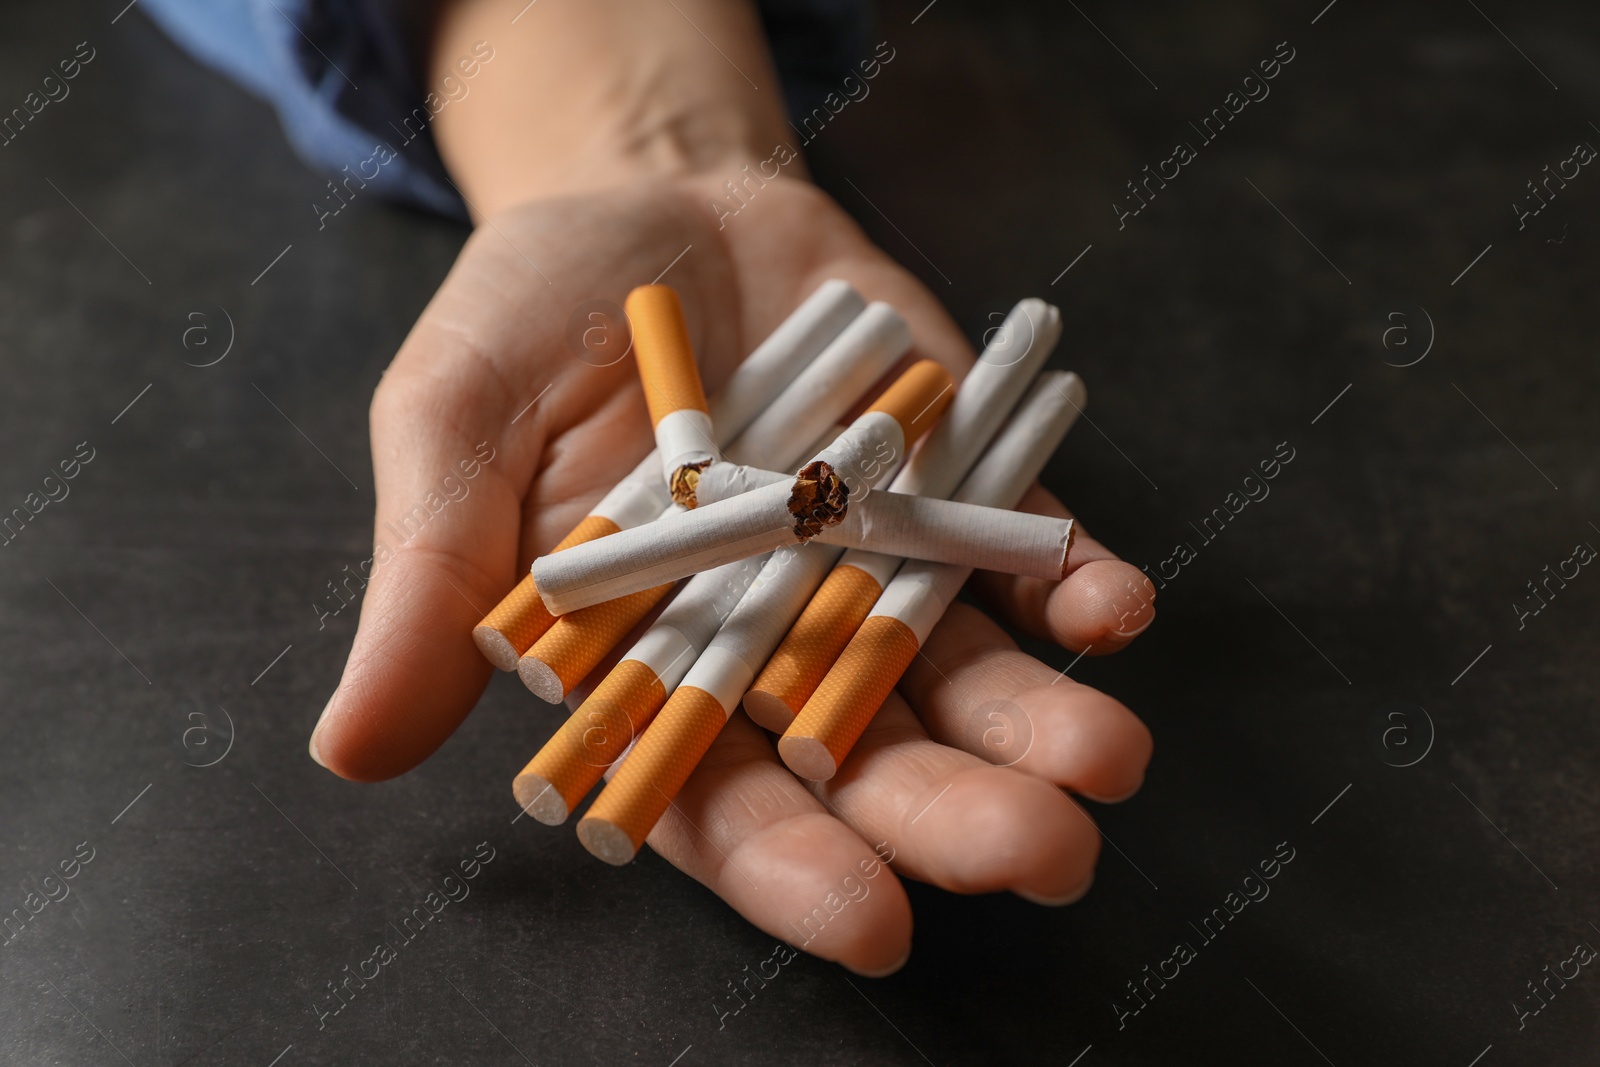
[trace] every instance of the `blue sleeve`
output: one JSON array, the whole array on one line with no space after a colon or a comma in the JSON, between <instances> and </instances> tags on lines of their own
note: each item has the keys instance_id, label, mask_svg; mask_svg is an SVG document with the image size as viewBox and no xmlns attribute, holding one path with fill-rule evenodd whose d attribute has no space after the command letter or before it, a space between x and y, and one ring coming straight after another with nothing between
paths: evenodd
<instances>
[{"instance_id":1,"label":"blue sleeve","mask_svg":"<svg viewBox=\"0 0 1600 1067\"><path fill-rule=\"evenodd\" d=\"M457 218L466 218L462 202L436 150L429 127L433 116L452 103L447 92L422 89L418 50L429 0L143 0L139 8L191 55L267 101L275 109L291 146L305 161L333 176L356 173L376 194ZM866 47L868 19L866 0L763 0L761 11L792 112L805 113L834 87Z\"/></svg>"}]
</instances>

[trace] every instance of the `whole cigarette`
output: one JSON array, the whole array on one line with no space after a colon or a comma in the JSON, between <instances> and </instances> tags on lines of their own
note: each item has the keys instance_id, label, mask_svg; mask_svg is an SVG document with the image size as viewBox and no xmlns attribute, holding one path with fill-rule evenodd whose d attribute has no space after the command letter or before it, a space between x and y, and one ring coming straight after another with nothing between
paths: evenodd
<instances>
[{"instance_id":1,"label":"whole cigarette","mask_svg":"<svg viewBox=\"0 0 1600 1067\"><path fill-rule=\"evenodd\" d=\"M719 446L741 434L792 383L815 363L836 337L865 310L865 302L851 285L837 278L824 282L739 365L710 407ZM658 452L652 452L591 511L554 551L657 519L670 500L660 475L662 464ZM501 670L516 670L518 659L556 622L539 597L530 572L473 630L474 641L487 658ZM885 355L885 367L901 354Z\"/></svg>"},{"instance_id":2,"label":"whole cigarette","mask_svg":"<svg viewBox=\"0 0 1600 1067\"><path fill-rule=\"evenodd\" d=\"M977 567L1003 573L1060 581L1065 574L1073 524L1070 520L890 491L870 494L853 504L842 521L819 532L814 541L849 548L862 548L888 556ZM786 479L783 474L742 465L719 464L710 469L721 475L711 489L719 490L739 484L758 488ZM734 474L721 474L731 467Z\"/></svg>"},{"instance_id":3,"label":"whole cigarette","mask_svg":"<svg viewBox=\"0 0 1600 1067\"><path fill-rule=\"evenodd\" d=\"M916 561L905 564L886 587L871 612L778 743L780 756L795 774L815 781L831 778L971 573L972 568ZM1086 397L1080 379L1068 372L1043 374L1000 435L963 482L954 498L963 502L1016 506L1082 409Z\"/></svg>"},{"instance_id":4,"label":"whole cigarette","mask_svg":"<svg viewBox=\"0 0 1600 1067\"><path fill-rule=\"evenodd\" d=\"M884 303L869 306L803 370L798 373L769 406L750 422L727 452L746 461L773 466L789 466L819 450L809 443L830 428L903 353L911 342L905 321ZM660 597L630 600L628 609L601 612L597 606L574 608L571 626L558 620L521 657L517 667L526 684L543 694L560 687L569 692L574 679L584 678L657 602ZM657 581L656 589L695 569L707 569L726 561L725 557ZM658 467L645 475L653 491L663 495ZM635 585L613 593L617 598L653 587ZM582 628L581 640L568 640L566 630ZM640 527L648 518L622 528L624 532ZM599 622L587 623L588 614L604 615ZM735 423L718 419L719 430ZM597 605L607 599L601 595L588 603ZM541 595L541 611L551 614ZM659 506L650 519L663 514Z\"/></svg>"},{"instance_id":5,"label":"whole cigarette","mask_svg":"<svg viewBox=\"0 0 1600 1067\"><path fill-rule=\"evenodd\" d=\"M932 361L921 361L907 371L828 448L802 468L792 485L776 484L719 503L664 517L660 521L537 559L532 568L539 594L553 614L563 614L668 582L712 567L808 539L824 526L843 519L848 507L849 483L826 457L836 458L863 492L888 476L911 443L937 419L950 390L949 374Z\"/></svg>"},{"instance_id":6,"label":"whole cigarette","mask_svg":"<svg viewBox=\"0 0 1600 1067\"><path fill-rule=\"evenodd\" d=\"M945 498L958 486L1035 377L1059 339L1062 325L1059 310L1031 297L1016 304L963 381L943 419L891 484L891 491ZM840 655L902 563L898 556L853 549L847 552L761 672L743 704L753 720L776 732L786 728Z\"/></svg>"},{"instance_id":7,"label":"whole cigarette","mask_svg":"<svg viewBox=\"0 0 1600 1067\"><path fill-rule=\"evenodd\" d=\"M625 309L632 329L634 353L659 452L664 476L673 500L682 504L693 499L693 486L697 473L717 457L712 422L678 296L672 287L654 284L634 288L626 298Z\"/></svg>"},{"instance_id":8,"label":"whole cigarette","mask_svg":"<svg viewBox=\"0 0 1600 1067\"><path fill-rule=\"evenodd\" d=\"M655 716L579 824L578 833L585 848L603 861L619 865L630 861L735 709L753 677L840 554L839 548L811 543L775 551L657 716Z\"/></svg>"},{"instance_id":9,"label":"whole cigarette","mask_svg":"<svg viewBox=\"0 0 1600 1067\"><path fill-rule=\"evenodd\" d=\"M519 804L543 824L556 825L563 822L611 764L615 762L666 701L760 569L758 560L746 560L695 576L643 636L529 762L512 784Z\"/></svg>"}]
</instances>

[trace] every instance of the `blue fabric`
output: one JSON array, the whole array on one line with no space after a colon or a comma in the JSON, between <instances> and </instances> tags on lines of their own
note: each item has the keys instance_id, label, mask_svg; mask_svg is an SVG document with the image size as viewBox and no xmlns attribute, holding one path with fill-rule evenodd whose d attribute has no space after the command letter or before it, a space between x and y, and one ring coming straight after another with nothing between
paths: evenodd
<instances>
[{"instance_id":1,"label":"blue fabric","mask_svg":"<svg viewBox=\"0 0 1600 1067\"><path fill-rule=\"evenodd\" d=\"M143 0L138 8L195 57L273 105L292 147L307 161L335 178L355 174L376 194L461 219L467 215L434 145L414 48L427 2L394 0ZM808 113L867 51L868 7L866 0L762 0L761 12L792 113ZM392 160L376 163L373 153L380 142L396 154Z\"/></svg>"}]
</instances>

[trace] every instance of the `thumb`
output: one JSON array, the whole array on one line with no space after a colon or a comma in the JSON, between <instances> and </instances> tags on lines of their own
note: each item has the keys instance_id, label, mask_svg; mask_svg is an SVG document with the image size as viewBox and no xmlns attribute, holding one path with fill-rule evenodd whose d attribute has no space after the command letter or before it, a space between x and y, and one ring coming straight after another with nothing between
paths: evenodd
<instances>
[{"instance_id":1,"label":"thumb","mask_svg":"<svg viewBox=\"0 0 1600 1067\"><path fill-rule=\"evenodd\" d=\"M525 402L499 376L481 373L480 363L455 349L463 343L442 330L433 345L425 328L418 328L374 394L370 415L377 498L373 566L352 648L340 683L320 717L308 744L312 759L341 777L361 781L387 780L412 768L438 748L468 715L493 671L470 638L473 627L516 581L521 497L539 455L543 422L537 409L511 417Z\"/></svg>"}]
</instances>

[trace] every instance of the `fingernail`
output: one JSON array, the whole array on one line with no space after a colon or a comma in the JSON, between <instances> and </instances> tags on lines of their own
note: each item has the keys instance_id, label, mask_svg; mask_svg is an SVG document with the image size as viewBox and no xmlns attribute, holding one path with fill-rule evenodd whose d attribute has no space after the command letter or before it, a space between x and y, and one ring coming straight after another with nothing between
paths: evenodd
<instances>
[{"instance_id":1,"label":"fingernail","mask_svg":"<svg viewBox=\"0 0 1600 1067\"><path fill-rule=\"evenodd\" d=\"M911 953L909 947L905 954L893 965L880 970L873 970L861 969L845 965L847 969L862 977L874 979L884 978L894 974L903 968L909 960Z\"/></svg>"},{"instance_id":2,"label":"fingernail","mask_svg":"<svg viewBox=\"0 0 1600 1067\"><path fill-rule=\"evenodd\" d=\"M1125 631L1120 630L1111 632L1110 636L1126 639L1131 639L1143 633L1154 621L1153 613L1143 624L1133 630Z\"/></svg>"},{"instance_id":3,"label":"fingernail","mask_svg":"<svg viewBox=\"0 0 1600 1067\"><path fill-rule=\"evenodd\" d=\"M333 701L331 696L315 725L308 741L308 752L311 759L320 766L327 770L327 766L319 755L317 743L317 735L322 723L327 717Z\"/></svg>"},{"instance_id":4,"label":"fingernail","mask_svg":"<svg viewBox=\"0 0 1600 1067\"><path fill-rule=\"evenodd\" d=\"M1044 906L1053 907L1065 906L1079 901L1089 892L1094 880L1092 871L1089 878L1077 889L1063 896L1052 898L1021 888L1013 890L1016 894L1031 902Z\"/></svg>"}]
</instances>

